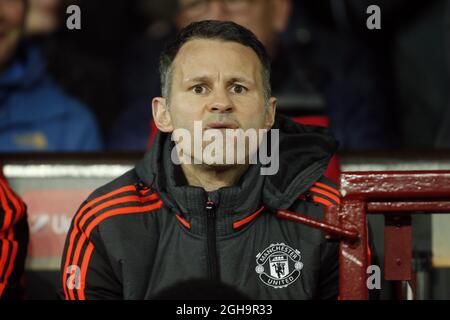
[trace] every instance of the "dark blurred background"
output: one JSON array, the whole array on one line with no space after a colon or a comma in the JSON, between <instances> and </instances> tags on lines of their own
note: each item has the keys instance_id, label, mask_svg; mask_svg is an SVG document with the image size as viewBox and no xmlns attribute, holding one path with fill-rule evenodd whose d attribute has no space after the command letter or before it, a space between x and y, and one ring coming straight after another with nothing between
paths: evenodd
<instances>
[{"instance_id":1,"label":"dark blurred background","mask_svg":"<svg viewBox=\"0 0 450 320\"><path fill-rule=\"evenodd\" d=\"M279 111L295 117L319 116L324 118L339 140L342 150L417 149L444 149L450 147L450 110L449 106L450 38L449 32L450 2L446 0L413 1L399 0L297 0L228 0L224 1L184 0L159 1L155 0L112 1L96 0L29 0L23 40L40 48L49 74L65 94L75 99L92 112L98 125L102 143L95 148L119 151L147 149L151 127L151 98L159 94L158 57L164 42L183 26L192 21L204 19L234 20L250 28L263 40L273 59L273 81L274 95L279 98ZM81 9L81 30L69 30L66 26L66 8L71 4L77 4ZM365 22L372 14L366 12L367 6L377 4L381 10L381 29L368 29Z\"/></svg>"}]
</instances>

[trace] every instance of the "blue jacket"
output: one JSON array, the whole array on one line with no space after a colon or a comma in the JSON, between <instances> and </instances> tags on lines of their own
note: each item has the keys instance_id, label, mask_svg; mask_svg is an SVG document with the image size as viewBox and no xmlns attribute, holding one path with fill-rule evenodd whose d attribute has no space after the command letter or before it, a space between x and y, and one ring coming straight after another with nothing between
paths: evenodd
<instances>
[{"instance_id":1,"label":"blue jacket","mask_svg":"<svg viewBox=\"0 0 450 320\"><path fill-rule=\"evenodd\" d=\"M102 145L97 125L93 116L81 103L65 94L59 86L54 83L46 69L46 64L38 49L32 46L22 45L14 59L7 69L0 73L0 152L41 151L97 151L101 149Z\"/></svg>"}]
</instances>

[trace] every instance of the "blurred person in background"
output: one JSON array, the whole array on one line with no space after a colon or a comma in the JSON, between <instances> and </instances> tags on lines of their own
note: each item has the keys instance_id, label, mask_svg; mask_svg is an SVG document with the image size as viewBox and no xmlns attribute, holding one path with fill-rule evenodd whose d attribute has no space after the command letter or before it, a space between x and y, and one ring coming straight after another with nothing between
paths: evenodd
<instances>
[{"instance_id":1,"label":"blurred person in background","mask_svg":"<svg viewBox=\"0 0 450 320\"><path fill-rule=\"evenodd\" d=\"M333 28L325 31L314 24L314 34L310 33L307 41L285 41L294 5L290 0L172 0L163 3L159 1L140 1L142 14L152 13L155 21L146 31L144 35L136 39L130 48L123 78L124 109L112 127L109 143L110 148L116 150L143 150L148 146L151 127L150 97L159 93L159 86L157 68L159 50L163 38L161 34L174 32L192 22L206 19L231 20L252 30L267 48L272 58L273 79L272 84L274 92L279 98L279 111L293 117L315 115L326 116L342 149L360 150L385 148L391 146L389 119L382 89L370 53L347 36L336 33ZM304 10L303 2L296 2L297 8Z\"/></svg>"},{"instance_id":2,"label":"blurred person in background","mask_svg":"<svg viewBox=\"0 0 450 320\"><path fill-rule=\"evenodd\" d=\"M400 118L399 126L401 131L402 143L406 149L450 149L450 2L446 0L433 0L411 6L410 2L404 3L396 16L397 24L393 36L394 83L396 90L396 99L399 110Z\"/></svg>"},{"instance_id":3,"label":"blurred person in background","mask_svg":"<svg viewBox=\"0 0 450 320\"><path fill-rule=\"evenodd\" d=\"M405 149L450 149L450 2L446 0L413 1L403 0L344 0L332 2L336 6L341 5L340 14L337 18L339 29L350 31L381 60L382 64L377 65L377 69L384 69L384 86L383 90L388 97L390 115L395 116L395 127L399 137L399 145ZM370 5L378 5L381 13L381 25L379 30L370 30L365 27L368 15L365 9ZM316 0L317 11L321 9Z\"/></svg>"},{"instance_id":4,"label":"blurred person in background","mask_svg":"<svg viewBox=\"0 0 450 320\"><path fill-rule=\"evenodd\" d=\"M127 47L126 41L130 32L130 22L135 20L130 10L133 6L133 1L123 0L114 2L103 0L29 0L29 12L26 24L26 34L39 46L48 62L48 70L56 82L69 94L88 107L96 117L102 136L107 130L108 126L120 108L121 104L120 79L122 48ZM66 12L68 5L77 5L80 9L80 29L69 30L66 26L66 21L71 15Z\"/></svg>"},{"instance_id":5,"label":"blurred person in background","mask_svg":"<svg viewBox=\"0 0 450 320\"><path fill-rule=\"evenodd\" d=\"M3 175L1 165L0 167L0 299L23 299L24 295L24 289L22 283L22 278L27 250L29 233L27 221L27 212L26 207L22 200L12 191Z\"/></svg>"},{"instance_id":6,"label":"blurred person in background","mask_svg":"<svg viewBox=\"0 0 450 320\"><path fill-rule=\"evenodd\" d=\"M24 0L0 0L0 151L7 152L32 151L96 151L102 149L102 144L95 119L85 106L65 93L54 81L48 72L46 61L38 48L24 38L24 28L28 6L28 2Z\"/></svg>"},{"instance_id":7,"label":"blurred person in background","mask_svg":"<svg viewBox=\"0 0 450 320\"><path fill-rule=\"evenodd\" d=\"M61 23L58 13L60 12L62 3L68 1L54 0L28 0L28 12L26 17L25 26L25 33L28 35L39 35L51 33L55 31L59 27Z\"/></svg>"}]
</instances>

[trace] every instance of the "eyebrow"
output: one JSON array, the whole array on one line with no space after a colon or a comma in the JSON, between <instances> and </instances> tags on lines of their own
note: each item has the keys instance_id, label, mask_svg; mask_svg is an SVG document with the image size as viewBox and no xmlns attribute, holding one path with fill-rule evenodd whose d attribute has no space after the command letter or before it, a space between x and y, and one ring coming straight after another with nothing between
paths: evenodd
<instances>
[{"instance_id":1,"label":"eyebrow","mask_svg":"<svg viewBox=\"0 0 450 320\"><path fill-rule=\"evenodd\" d=\"M199 76L197 77L184 79L186 80L183 82L209 82L211 81L211 77L207 76Z\"/></svg>"},{"instance_id":2,"label":"eyebrow","mask_svg":"<svg viewBox=\"0 0 450 320\"><path fill-rule=\"evenodd\" d=\"M232 77L229 81L230 83L239 82L249 83L253 83L254 81L248 78L244 77L239 77L239 76L237 77Z\"/></svg>"},{"instance_id":3,"label":"eyebrow","mask_svg":"<svg viewBox=\"0 0 450 320\"><path fill-rule=\"evenodd\" d=\"M207 83L212 81L212 77L208 76L199 76L197 77L189 78L184 81L185 82L205 82ZM255 82L248 78L239 76L233 76L235 77L231 77L227 82L228 83L242 82L247 83L251 83Z\"/></svg>"}]
</instances>

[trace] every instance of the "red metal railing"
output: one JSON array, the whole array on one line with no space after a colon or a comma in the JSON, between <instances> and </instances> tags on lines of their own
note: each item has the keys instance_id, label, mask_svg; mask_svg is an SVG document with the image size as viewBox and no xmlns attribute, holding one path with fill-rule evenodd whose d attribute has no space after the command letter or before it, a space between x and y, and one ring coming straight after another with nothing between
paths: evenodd
<instances>
[{"instance_id":1,"label":"red metal railing","mask_svg":"<svg viewBox=\"0 0 450 320\"><path fill-rule=\"evenodd\" d=\"M363 299L368 299L367 276L368 259L367 244L367 214L383 214L385 218L384 236L385 250L384 276L386 280L395 281L413 281L412 262L412 238L411 213L450 213L450 171L392 171L390 172L349 172L341 174L341 189L342 201L339 207L330 207L327 211L324 221L319 221L283 210L278 211L278 215L322 230L330 236L340 237L340 299L344 300Z\"/></svg>"}]
</instances>

